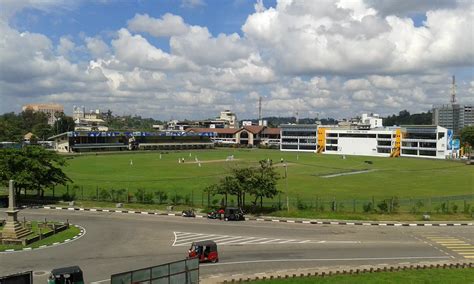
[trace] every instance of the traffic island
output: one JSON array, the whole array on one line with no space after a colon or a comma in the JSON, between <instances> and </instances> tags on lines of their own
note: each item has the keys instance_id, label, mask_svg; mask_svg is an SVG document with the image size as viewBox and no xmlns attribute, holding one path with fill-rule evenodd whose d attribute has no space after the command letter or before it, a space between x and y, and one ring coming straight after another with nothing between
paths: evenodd
<instances>
[{"instance_id":1,"label":"traffic island","mask_svg":"<svg viewBox=\"0 0 474 284\"><path fill-rule=\"evenodd\" d=\"M37 248L42 248L63 243L69 242L78 238L84 234L85 230L79 226L67 223L30 221L22 223L22 227L26 228L31 232L26 236L18 240L6 239L2 239L2 244L0 244L0 252L9 252L23 250L31 250ZM4 228L0 225L0 236Z\"/></svg>"}]
</instances>

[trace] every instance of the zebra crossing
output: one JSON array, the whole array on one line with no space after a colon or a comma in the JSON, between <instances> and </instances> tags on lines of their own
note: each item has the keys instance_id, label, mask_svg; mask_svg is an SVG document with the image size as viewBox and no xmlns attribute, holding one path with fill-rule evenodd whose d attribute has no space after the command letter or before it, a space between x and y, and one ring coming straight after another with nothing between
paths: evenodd
<instances>
[{"instance_id":1,"label":"zebra crossing","mask_svg":"<svg viewBox=\"0 0 474 284\"><path fill-rule=\"evenodd\" d=\"M241 236L229 235L207 234L188 232L174 232L174 241L172 246L189 246L193 242L197 241L212 240L219 245L264 245L287 244L310 244L339 243L361 243L358 241L337 241L293 239L267 238L263 237Z\"/></svg>"},{"instance_id":2,"label":"zebra crossing","mask_svg":"<svg viewBox=\"0 0 474 284\"><path fill-rule=\"evenodd\" d=\"M455 237L445 236L434 234L429 235L424 235L424 237L435 243L440 246L457 254L461 256L460 257L468 259L474 259L474 245L473 245Z\"/></svg>"}]
</instances>

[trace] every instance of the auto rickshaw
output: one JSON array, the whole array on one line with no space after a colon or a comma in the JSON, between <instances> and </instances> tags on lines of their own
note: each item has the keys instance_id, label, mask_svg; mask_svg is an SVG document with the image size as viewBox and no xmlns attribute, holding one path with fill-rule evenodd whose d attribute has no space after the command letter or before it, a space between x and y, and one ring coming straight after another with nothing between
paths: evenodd
<instances>
[{"instance_id":1,"label":"auto rickshaw","mask_svg":"<svg viewBox=\"0 0 474 284\"><path fill-rule=\"evenodd\" d=\"M54 269L52 270L48 279L48 284L84 284L83 273L81 269L77 266L72 266L68 267Z\"/></svg>"},{"instance_id":2,"label":"auto rickshaw","mask_svg":"<svg viewBox=\"0 0 474 284\"><path fill-rule=\"evenodd\" d=\"M200 263L205 262L210 262L215 263L219 261L219 258L217 249L217 245L214 241L210 240L205 241L193 242L190 249L189 248L188 258L192 259L193 258L198 258Z\"/></svg>"}]
</instances>

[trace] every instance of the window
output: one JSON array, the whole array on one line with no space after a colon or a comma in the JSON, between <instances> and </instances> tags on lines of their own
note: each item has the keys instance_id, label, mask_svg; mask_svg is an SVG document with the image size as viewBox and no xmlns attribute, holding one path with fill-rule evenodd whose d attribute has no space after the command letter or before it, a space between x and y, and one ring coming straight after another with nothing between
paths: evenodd
<instances>
[{"instance_id":1,"label":"window","mask_svg":"<svg viewBox=\"0 0 474 284\"><path fill-rule=\"evenodd\" d=\"M436 156L436 151L424 150L420 150L419 153L420 156Z\"/></svg>"},{"instance_id":2,"label":"window","mask_svg":"<svg viewBox=\"0 0 474 284\"><path fill-rule=\"evenodd\" d=\"M409 155L417 155L417 150L407 149L402 149L402 154Z\"/></svg>"}]
</instances>

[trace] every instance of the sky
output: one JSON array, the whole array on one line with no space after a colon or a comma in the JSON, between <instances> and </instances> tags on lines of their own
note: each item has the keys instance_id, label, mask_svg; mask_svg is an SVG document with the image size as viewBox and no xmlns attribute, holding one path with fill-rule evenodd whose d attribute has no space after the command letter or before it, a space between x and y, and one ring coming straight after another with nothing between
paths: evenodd
<instances>
[{"instance_id":1,"label":"sky","mask_svg":"<svg viewBox=\"0 0 474 284\"><path fill-rule=\"evenodd\" d=\"M258 98L262 97L263 116L294 116L316 118L348 118L367 112L389 115L406 109L413 113L427 111L434 105L450 103L451 76L455 74L457 99L460 104L474 104L474 2L446 0L297 0L174 0L149 1L138 0L0 0L0 113L19 112L23 104L52 102L64 104L66 114L71 114L73 106L83 106L87 109L111 110L118 115L128 114L165 120L174 119L203 119L217 116L221 110L229 109L237 113L238 118L254 118L258 116Z\"/></svg>"}]
</instances>

